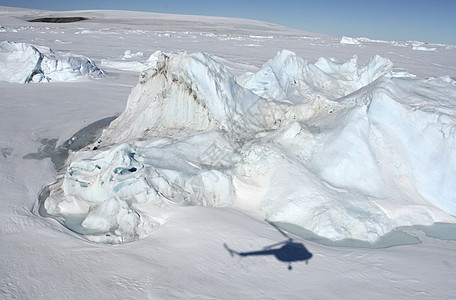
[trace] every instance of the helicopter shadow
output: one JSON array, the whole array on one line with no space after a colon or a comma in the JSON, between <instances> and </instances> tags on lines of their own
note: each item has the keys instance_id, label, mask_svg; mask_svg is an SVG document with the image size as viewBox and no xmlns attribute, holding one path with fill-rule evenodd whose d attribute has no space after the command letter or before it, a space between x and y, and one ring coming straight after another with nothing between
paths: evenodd
<instances>
[{"instance_id":1,"label":"helicopter shadow","mask_svg":"<svg viewBox=\"0 0 456 300\"><path fill-rule=\"evenodd\" d=\"M288 239L287 240L267 246L260 250L255 251L243 252L239 252L232 249L228 247L226 243L224 245L232 257L235 255L242 257L249 256L260 256L273 255L280 261L288 263L288 269L292 271L292 263L294 262L305 261L308 265L308 260L312 258L313 255L306 248L302 243L293 241L286 233L275 225L270 224L275 228L284 236Z\"/></svg>"}]
</instances>

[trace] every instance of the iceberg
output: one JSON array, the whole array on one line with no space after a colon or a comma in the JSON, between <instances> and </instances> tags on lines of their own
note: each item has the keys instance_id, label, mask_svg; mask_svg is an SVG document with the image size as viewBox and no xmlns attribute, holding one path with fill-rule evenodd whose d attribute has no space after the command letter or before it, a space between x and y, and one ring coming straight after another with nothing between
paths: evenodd
<instances>
[{"instance_id":1,"label":"iceberg","mask_svg":"<svg viewBox=\"0 0 456 300\"><path fill-rule=\"evenodd\" d=\"M456 173L455 114L456 87L450 78L434 78L419 80L392 76L392 62L377 55L365 65L360 66L356 57L346 62L324 57L313 64L284 49L254 74L246 74L237 80L223 65L204 53L168 53L156 52L150 68L141 73L138 84L131 92L124 112L105 129L95 143L71 154L66 169L49 188L49 197L41 203L47 214L93 241L111 243L128 242L145 236L163 223L173 207L195 205L232 207L258 215L271 222L290 223L332 240L354 239L373 242L397 227L412 225L428 225L438 222L456 223L456 186L452 181Z\"/></svg>"},{"instance_id":2,"label":"iceberg","mask_svg":"<svg viewBox=\"0 0 456 300\"><path fill-rule=\"evenodd\" d=\"M355 45L359 45L361 44L360 39L344 36L343 36L340 41L340 44Z\"/></svg>"},{"instance_id":3,"label":"iceberg","mask_svg":"<svg viewBox=\"0 0 456 300\"><path fill-rule=\"evenodd\" d=\"M293 104L299 104L313 102L321 102L323 99L331 101L336 100L351 93L372 82L376 79L384 75L390 75L393 66L392 62L385 58L378 56L373 57L366 66L358 66L358 58L355 56L347 62L342 62L333 58L321 58L314 64L309 63L308 61L301 58L291 51L283 50L277 56L267 62L258 73L243 76L241 83L244 87L263 97L273 99L277 101Z\"/></svg>"},{"instance_id":4,"label":"iceberg","mask_svg":"<svg viewBox=\"0 0 456 300\"><path fill-rule=\"evenodd\" d=\"M87 75L96 78L102 77L105 75L103 71L97 67L93 60L85 56L69 53L57 54L49 48L25 43L18 43L7 41L0 42L0 81L6 81L16 83L47 82L54 81L68 81L77 79Z\"/></svg>"}]
</instances>

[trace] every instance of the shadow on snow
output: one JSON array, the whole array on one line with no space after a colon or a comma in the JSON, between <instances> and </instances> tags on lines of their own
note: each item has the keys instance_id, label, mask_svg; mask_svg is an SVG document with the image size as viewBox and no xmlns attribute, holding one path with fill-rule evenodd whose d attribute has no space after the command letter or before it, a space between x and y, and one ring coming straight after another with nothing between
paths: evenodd
<instances>
[{"instance_id":1,"label":"shadow on snow","mask_svg":"<svg viewBox=\"0 0 456 300\"><path fill-rule=\"evenodd\" d=\"M287 240L267 246L260 250L245 252L239 252L229 248L225 243L224 246L227 249L231 256L237 255L241 257L249 256L253 256L274 255L279 261L288 262L288 269L292 271L292 262L304 261L308 264L308 260L312 258L312 253L310 253L302 243L293 241L286 233L279 228L273 224L270 224L273 226L283 235L287 238Z\"/></svg>"},{"instance_id":2,"label":"shadow on snow","mask_svg":"<svg viewBox=\"0 0 456 300\"><path fill-rule=\"evenodd\" d=\"M64 167L69 154L69 150L76 151L81 149L95 142L97 138L101 135L102 130L108 126L117 116L112 116L97 121L85 127L77 132L68 140L64 142L61 146L57 146L58 138L49 139L45 138L40 141L42 145L38 151L39 152L26 154L23 158L26 159L34 159L41 160L46 158L50 158L56 170L59 171Z\"/></svg>"}]
</instances>

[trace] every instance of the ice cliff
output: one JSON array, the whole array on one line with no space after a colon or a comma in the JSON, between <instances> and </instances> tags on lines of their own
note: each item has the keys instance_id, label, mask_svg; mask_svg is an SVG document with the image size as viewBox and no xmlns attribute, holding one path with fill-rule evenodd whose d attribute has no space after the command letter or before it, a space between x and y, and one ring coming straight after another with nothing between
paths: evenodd
<instances>
[{"instance_id":1,"label":"ice cliff","mask_svg":"<svg viewBox=\"0 0 456 300\"><path fill-rule=\"evenodd\" d=\"M313 64L285 50L265 64L259 72L237 79L222 65L204 53L155 53L152 67L141 74L138 85L132 90L124 112L106 128L96 143L70 156L67 168L50 187L50 195L43 203L44 210L67 226L94 241L116 243L141 238L165 221L167 213L175 206L192 205L228 206L263 215L267 220L291 223L333 240L356 239L372 242L398 226L456 221L456 187L452 180L456 174L455 114L456 84L451 78L435 78L418 80L391 77L392 62L376 55L365 65L359 66L356 57L346 62L322 58Z\"/></svg>"}]
</instances>

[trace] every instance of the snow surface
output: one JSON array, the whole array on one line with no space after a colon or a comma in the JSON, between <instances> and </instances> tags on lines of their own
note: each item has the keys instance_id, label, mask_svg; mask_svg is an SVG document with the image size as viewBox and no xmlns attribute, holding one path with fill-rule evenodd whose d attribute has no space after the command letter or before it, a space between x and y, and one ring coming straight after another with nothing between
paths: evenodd
<instances>
[{"instance_id":1,"label":"snow surface","mask_svg":"<svg viewBox=\"0 0 456 300\"><path fill-rule=\"evenodd\" d=\"M59 55L53 52L50 48L23 43L18 43L7 41L0 42L0 80L16 83L24 83L48 81L64 81L75 80L83 76L88 75L94 78L98 78L103 76L104 72L98 68L90 58L80 55L65 53Z\"/></svg>"},{"instance_id":2,"label":"snow surface","mask_svg":"<svg viewBox=\"0 0 456 300\"><path fill-rule=\"evenodd\" d=\"M127 298L270 299L335 298L383 298L444 299L454 297L456 272L455 241L450 240L454 225L407 227L401 225L454 222L454 152L455 46L427 44L438 51L412 51L417 42L389 42L357 38L363 47L351 47L339 43L341 39L313 34L257 21L113 11L53 12L0 8L1 40L51 47L58 53L81 53L97 62L151 62L137 80L140 68L130 71L111 68L108 78L40 85L21 85L0 81L0 184L2 192L0 199L0 295L5 298ZM290 238L313 254L308 264L298 260L289 271L285 261L270 255L231 257L224 245L237 252L257 251ZM267 219L309 238L309 230L335 241L346 237L383 242L378 245L422 243L380 249L342 248L314 243L287 232L286 237L263 220ZM90 20L72 24L32 24L22 20L58 16L88 16ZM86 239L120 245L95 244ZM54 219L41 216L54 213ZM99 133L118 114L118 118Z\"/></svg>"},{"instance_id":3,"label":"snow surface","mask_svg":"<svg viewBox=\"0 0 456 300\"><path fill-rule=\"evenodd\" d=\"M134 58L140 58L144 56L143 52L131 53L131 50L126 50L124 54L120 60L116 60L102 59L101 64L104 67L120 70L137 72L139 73L145 70L154 66L156 62L158 53L153 53L147 60L142 62L140 61L134 60Z\"/></svg>"}]
</instances>

